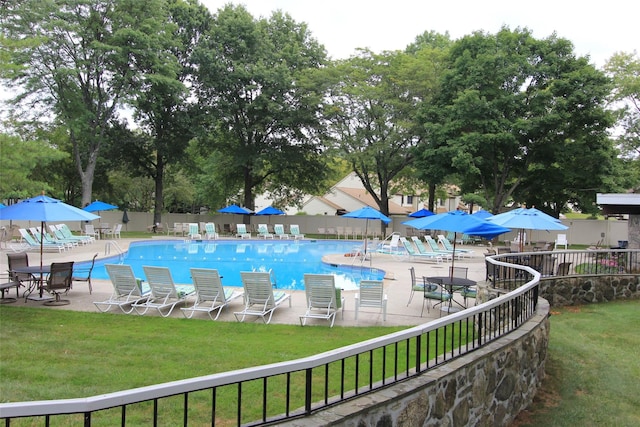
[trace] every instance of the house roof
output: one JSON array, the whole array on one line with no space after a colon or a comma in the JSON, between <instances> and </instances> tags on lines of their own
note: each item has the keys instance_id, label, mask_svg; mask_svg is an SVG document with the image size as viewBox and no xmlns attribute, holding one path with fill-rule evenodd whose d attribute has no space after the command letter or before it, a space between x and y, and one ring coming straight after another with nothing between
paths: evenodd
<instances>
[{"instance_id":1,"label":"house roof","mask_svg":"<svg viewBox=\"0 0 640 427\"><path fill-rule=\"evenodd\" d=\"M327 205L327 206L337 210L341 208L342 207L323 196L316 196L309 198L305 203L305 205L309 203L314 200L323 204Z\"/></svg>"},{"instance_id":2,"label":"house roof","mask_svg":"<svg viewBox=\"0 0 640 427\"><path fill-rule=\"evenodd\" d=\"M336 189L348 195L357 200L361 203L377 209L377 204L372 196L364 189L352 188L340 187L336 187ZM389 215L406 215L413 211L409 208L405 208L392 201L389 201Z\"/></svg>"}]
</instances>

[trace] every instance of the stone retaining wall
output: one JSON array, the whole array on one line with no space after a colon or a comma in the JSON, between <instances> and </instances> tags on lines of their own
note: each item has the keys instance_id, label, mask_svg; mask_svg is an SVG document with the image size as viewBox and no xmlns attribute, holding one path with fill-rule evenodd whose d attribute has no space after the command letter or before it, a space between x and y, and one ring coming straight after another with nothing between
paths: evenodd
<instances>
[{"instance_id":1,"label":"stone retaining wall","mask_svg":"<svg viewBox=\"0 0 640 427\"><path fill-rule=\"evenodd\" d=\"M281 424L288 426L346 426L355 427L374 426L378 427L393 426L508 426L520 412L531 403L543 379L549 338L549 321L548 316L550 309L549 302L539 299L536 315L518 330L486 346L420 376L368 395L357 398L307 417Z\"/></svg>"},{"instance_id":2,"label":"stone retaining wall","mask_svg":"<svg viewBox=\"0 0 640 427\"><path fill-rule=\"evenodd\" d=\"M577 305L582 304L608 302L623 299L636 299L640 298L640 276L635 275L613 276L583 276L577 277L567 276L552 278L545 278L540 281L540 297L545 298L553 306Z\"/></svg>"}]
</instances>

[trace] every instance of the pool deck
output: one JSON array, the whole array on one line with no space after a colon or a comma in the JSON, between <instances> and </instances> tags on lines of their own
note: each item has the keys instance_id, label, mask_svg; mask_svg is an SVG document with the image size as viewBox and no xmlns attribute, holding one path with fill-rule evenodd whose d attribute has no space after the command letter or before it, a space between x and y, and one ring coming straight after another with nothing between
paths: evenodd
<instances>
[{"instance_id":1,"label":"pool deck","mask_svg":"<svg viewBox=\"0 0 640 427\"><path fill-rule=\"evenodd\" d=\"M365 266L371 266L386 271L385 283L385 292L388 296L387 319L383 322L381 310L371 308L362 308L356 321L355 316L354 298L357 291L344 291L345 302L344 319L339 312L334 326L413 326L448 314L436 308L427 312L427 301L421 317L422 299L420 292L416 292L411 303L407 305L410 294L410 266L415 267L417 277L447 275L449 263L414 261L404 257L375 253L370 260L363 261ZM113 290L109 280L92 279L93 293L89 294L88 288L84 283L76 284L65 298L71 301L70 305L56 307L46 306L40 301L19 299L15 304L37 308L99 312L92 302L107 300ZM100 240L91 244L77 247L62 253L44 252L43 263L70 261L90 261L95 254L100 258L105 256L107 241ZM286 303L275 311L271 323L290 324L299 324L299 316L305 312L305 302L304 291L292 291L292 308ZM479 282L485 279L484 246L459 246L474 251L470 258L455 259L455 265L468 267L468 277ZM217 321L236 321L233 312L242 309L242 300L238 298L225 308ZM337 264L353 265L354 259L340 254L325 256L325 261ZM13 251L4 247L0 251L0 272L6 272L8 267L6 253ZM124 239L117 239L117 244L126 252L130 243L144 239ZM39 261L39 252L29 251L30 265L37 265ZM205 313L197 313L190 321L204 320L211 321ZM325 320L308 320L307 325L329 325ZM174 310L170 317L184 318L178 305ZM15 296L15 290L10 290L10 296ZM112 309L111 313L125 314ZM456 294L456 300L462 301L461 297ZM158 314L149 312L147 316ZM360 261L356 261L356 265L360 265ZM249 318L244 321L254 321Z\"/></svg>"}]
</instances>

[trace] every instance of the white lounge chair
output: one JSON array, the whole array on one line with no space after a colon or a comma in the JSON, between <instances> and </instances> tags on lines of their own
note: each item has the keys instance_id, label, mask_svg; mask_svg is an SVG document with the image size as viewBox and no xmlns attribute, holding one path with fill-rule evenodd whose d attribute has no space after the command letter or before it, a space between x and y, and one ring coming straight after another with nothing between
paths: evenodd
<instances>
[{"instance_id":1,"label":"white lounge chair","mask_svg":"<svg viewBox=\"0 0 640 427\"><path fill-rule=\"evenodd\" d=\"M215 229L215 224L210 222L205 224L205 238L208 240L214 240L218 238L218 234Z\"/></svg>"},{"instance_id":2,"label":"white lounge chair","mask_svg":"<svg viewBox=\"0 0 640 427\"><path fill-rule=\"evenodd\" d=\"M330 328L334 325L336 314L339 309L342 309L342 316L344 319L344 297L341 296L341 290L335 287L335 277L330 274L304 274L304 282L307 307L305 314L300 316L300 322L303 327L306 323L307 319L321 319L330 321Z\"/></svg>"},{"instance_id":3,"label":"white lounge chair","mask_svg":"<svg viewBox=\"0 0 640 427\"><path fill-rule=\"evenodd\" d=\"M147 301L133 304L134 308L138 314L143 315L147 313L149 309L156 309L162 317L168 317L171 313L177 304L182 302L189 296L195 293L195 286L183 284L178 285L174 283L169 268L165 267L160 267L142 266L148 283L149 283L151 295Z\"/></svg>"},{"instance_id":4,"label":"white lounge chair","mask_svg":"<svg viewBox=\"0 0 640 427\"><path fill-rule=\"evenodd\" d=\"M304 239L304 234L301 234L300 232L299 225L295 224L291 224L290 227L290 233L293 238L297 240L298 239ZM325 233L320 233L323 234Z\"/></svg>"},{"instance_id":5,"label":"white lounge chair","mask_svg":"<svg viewBox=\"0 0 640 427\"><path fill-rule=\"evenodd\" d=\"M46 232L46 227L44 236L46 241L52 243L59 243L66 244L70 249L81 244L84 245L88 243L87 241L82 241L79 239L73 237L69 238L64 237L64 236L57 226L53 225L49 225L49 233Z\"/></svg>"},{"instance_id":6,"label":"white lounge chair","mask_svg":"<svg viewBox=\"0 0 640 427\"><path fill-rule=\"evenodd\" d=\"M191 268L190 270L193 283L195 287L196 297L194 304L189 307L184 307L180 309L185 317L190 318L197 312L202 312L207 313L212 320L217 320L223 308L227 306L230 302L243 295L242 291L238 288L224 288L217 269L207 269ZM213 318L213 313L217 311L217 314Z\"/></svg>"},{"instance_id":7,"label":"white lounge chair","mask_svg":"<svg viewBox=\"0 0 640 427\"><path fill-rule=\"evenodd\" d=\"M438 242L443 246L444 250L449 251L447 252L454 253L454 249L452 244L450 240L443 235L438 235ZM460 259L465 257L469 257L473 254L473 250L458 248L458 246L455 250L455 255Z\"/></svg>"},{"instance_id":8,"label":"white lounge chair","mask_svg":"<svg viewBox=\"0 0 640 427\"><path fill-rule=\"evenodd\" d=\"M445 260L452 260L452 255L449 251L440 250L436 242L429 236L427 236L432 243L431 248L435 247L439 250L429 250L420 239L416 236L412 236L411 238L419 254L428 255L438 255L442 256Z\"/></svg>"},{"instance_id":9,"label":"white lounge chair","mask_svg":"<svg viewBox=\"0 0 640 427\"><path fill-rule=\"evenodd\" d=\"M283 224L275 224L274 227L275 236L278 236L280 240L284 239L288 239L289 237L289 235L285 233Z\"/></svg>"},{"instance_id":10,"label":"white lounge chair","mask_svg":"<svg viewBox=\"0 0 640 427\"><path fill-rule=\"evenodd\" d=\"M288 300L291 308L291 299L289 294L279 290L274 291L270 272L241 272L244 290L244 300L245 306L243 310L238 312L233 312L238 321L244 321L246 316L256 316L261 318L264 323L270 323L273 313L284 301Z\"/></svg>"},{"instance_id":11,"label":"white lounge chair","mask_svg":"<svg viewBox=\"0 0 640 427\"><path fill-rule=\"evenodd\" d=\"M59 240L55 238L50 234L46 230L46 228L42 230L43 232L41 233L41 227L32 227L28 229L28 230L38 243L42 240L45 244L50 244L54 245L56 244L65 246L65 250L72 249L73 247L78 245L77 242L73 243Z\"/></svg>"},{"instance_id":12,"label":"white lounge chair","mask_svg":"<svg viewBox=\"0 0 640 427\"><path fill-rule=\"evenodd\" d=\"M146 301L150 296L150 290L149 285L141 280L136 278L130 265L108 264L105 267L114 289L112 294L107 300L94 302L99 311L103 312L107 312L113 307L118 307L126 314L131 313L134 309L131 305Z\"/></svg>"},{"instance_id":13,"label":"white lounge chair","mask_svg":"<svg viewBox=\"0 0 640 427\"><path fill-rule=\"evenodd\" d=\"M437 253L431 253L423 254L416 251L415 247L413 247L411 243L402 236L399 240L404 247L410 258L414 260L420 260L435 261L439 263L444 261L447 254Z\"/></svg>"},{"instance_id":14,"label":"white lounge chair","mask_svg":"<svg viewBox=\"0 0 640 427\"><path fill-rule=\"evenodd\" d=\"M63 238L70 239L82 240L86 244L90 243L95 241L95 237L83 235L74 235L69 227L66 224L62 223L55 226L60 232Z\"/></svg>"},{"instance_id":15,"label":"white lounge chair","mask_svg":"<svg viewBox=\"0 0 640 427\"><path fill-rule=\"evenodd\" d=\"M386 321L387 307L387 296L384 292L383 280L362 280L360 283L360 288L359 292L355 297L355 318L357 321L360 308L365 307L370 307L381 308L383 316L383 321Z\"/></svg>"},{"instance_id":16,"label":"white lounge chair","mask_svg":"<svg viewBox=\"0 0 640 427\"><path fill-rule=\"evenodd\" d=\"M236 237L238 237L242 239L248 239L252 238L251 233L247 232L246 225L244 224L237 224L236 227Z\"/></svg>"},{"instance_id":17,"label":"white lounge chair","mask_svg":"<svg viewBox=\"0 0 640 427\"><path fill-rule=\"evenodd\" d=\"M42 247L40 244L26 229L19 229L19 233L28 246L28 250L40 250L41 247L45 251L53 251L55 250L59 252L66 250L67 246L62 244L50 244L43 241Z\"/></svg>"},{"instance_id":18,"label":"white lounge chair","mask_svg":"<svg viewBox=\"0 0 640 427\"><path fill-rule=\"evenodd\" d=\"M258 237L260 237L266 239L272 239L274 238L274 234L273 234L268 231L268 227L267 224L258 224Z\"/></svg>"},{"instance_id":19,"label":"white lounge chair","mask_svg":"<svg viewBox=\"0 0 640 427\"><path fill-rule=\"evenodd\" d=\"M202 238L202 237L199 231L199 227L197 223L189 223L188 228L188 238L192 240L198 240Z\"/></svg>"}]
</instances>

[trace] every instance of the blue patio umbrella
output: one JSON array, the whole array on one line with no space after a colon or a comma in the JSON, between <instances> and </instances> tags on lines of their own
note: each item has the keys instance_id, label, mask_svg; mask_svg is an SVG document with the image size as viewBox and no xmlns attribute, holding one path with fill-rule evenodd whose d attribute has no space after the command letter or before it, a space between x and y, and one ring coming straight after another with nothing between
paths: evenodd
<instances>
[{"instance_id":1,"label":"blue patio umbrella","mask_svg":"<svg viewBox=\"0 0 640 427\"><path fill-rule=\"evenodd\" d=\"M491 217L494 215L489 212L481 209L481 210L475 212L471 215L478 217L482 219L486 219Z\"/></svg>"},{"instance_id":2,"label":"blue patio umbrella","mask_svg":"<svg viewBox=\"0 0 640 427\"><path fill-rule=\"evenodd\" d=\"M408 215L410 217L416 218L420 218L435 215L435 213L425 208L423 208L419 210Z\"/></svg>"},{"instance_id":3,"label":"blue patio umbrella","mask_svg":"<svg viewBox=\"0 0 640 427\"><path fill-rule=\"evenodd\" d=\"M2 203L0 203L0 209L1 209L6 207L7 206Z\"/></svg>"},{"instance_id":4,"label":"blue patio umbrella","mask_svg":"<svg viewBox=\"0 0 640 427\"><path fill-rule=\"evenodd\" d=\"M488 222L513 229L520 229L520 249L522 252L524 242L522 236L525 229L534 230L565 230L569 228L561 223L559 219L553 217L535 208L518 208L507 212L499 214L487 219Z\"/></svg>"},{"instance_id":5,"label":"blue patio umbrella","mask_svg":"<svg viewBox=\"0 0 640 427\"><path fill-rule=\"evenodd\" d=\"M44 231L46 222L77 221L89 221L100 218L99 216L67 204L57 199L51 198L44 195L40 195L23 201L4 208L0 210L0 220L18 220L41 221L40 250L40 267L42 267Z\"/></svg>"},{"instance_id":6,"label":"blue patio umbrella","mask_svg":"<svg viewBox=\"0 0 640 427\"><path fill-rule=\"evenodd\" d=\"M255 215L261 215L259 216L268 215L285 215L285 212L271 206L269 206L255 213Z\"/></svg>"},{"instance_id":7,"label":"blue patio umbrella","mask_svg":"<svg viewBox=\"0 0 640 427\"><path fill-rule=\"evenodd\" d=\"M245 215L249 215L253 213L251 210L243 207L241 207L235 204L234 204L227 206L218 210L217 212L224 213L236 214Z\"/></svg>"},{"instance_id":8,"label":"blue patio umbrella","mask_svg":"<svg viewBox=\"0 0 640 427\"><path fill-rule=\"evenodd\" d=\"M364 207L356 210L343 215L343 217L351 218L364 219L366 220L365 226L364 251L365 255L367 252L367 246L368 224L369 220L379 220L386 224L391 223L391 219L377 210L368 206Z\"/></svg>"},{"instance_id":9,"label":"blue patio umbrella","mask_svg":"<svg viewBox=\"0 0 640 427\"><path fill-rule=\"evenodd\" d=\"M108 203L97 200L82 208L82 209L87 212L93 212L111 210L118 209L118 206L109 204Z\"/></svg>"},{"instance_id":10,"label":"blue patio umbrella","mask_svg":"<svg viewBox=\"0 0 640 427\"><path fill-rule=\"evenodd\" d=\"M81 209L87 212L97 212L118 209L118 206L110 204L97 200Z\"/></svg>"},{"instance_id":11,"label":"blue patio umbrella","mask_svg":"<svg viewBox=\"0 0 640 427\"><path fill-rule=\"evenodd\" d=\"M270 216L275 215L285 215L285 212L271 206L269 206L255 213L256 216L266 216L269 218L268 222L270 223Z\"/></svg>"},{"instance_id":12,"label":"blue patio umbrella","mask_svg":"<svg viewBox=\"0 0 640 427\"><path fill-rule=\"evenodd\" d=\"M457 210L403 222L403 224L419 229L440 230L454 232L454 237L452 259L452 267L455 261L456 239L455 234L459 233L482 237L490 239L504 233L511 231L510 229L487 221L462 211Z\"/></svg>"}]
</instances>

